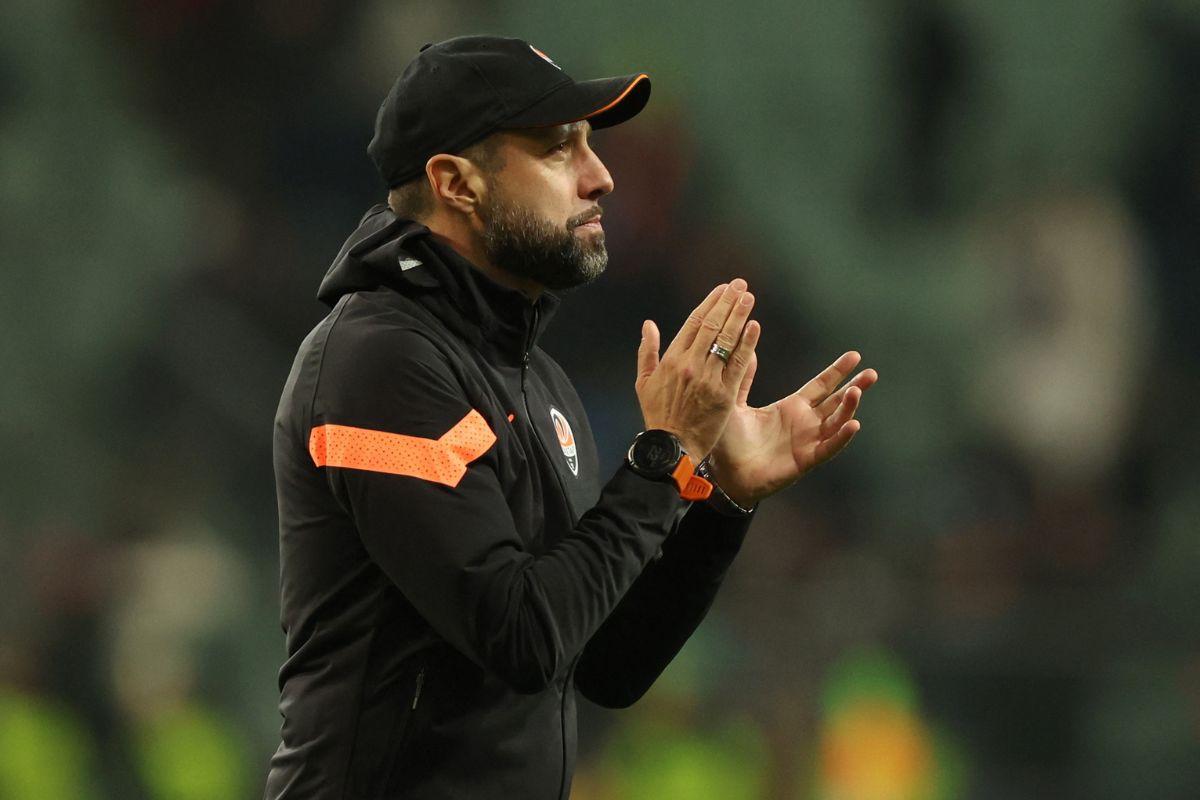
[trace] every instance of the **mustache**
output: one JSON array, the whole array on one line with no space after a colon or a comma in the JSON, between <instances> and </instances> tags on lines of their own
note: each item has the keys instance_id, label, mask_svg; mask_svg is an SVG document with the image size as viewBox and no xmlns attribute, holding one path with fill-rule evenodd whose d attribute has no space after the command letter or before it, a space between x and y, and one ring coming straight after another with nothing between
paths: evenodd
<instances>
[{"instance_id":1,"label":"mustache","mask_svg":"<svg viewBox=\"0 0 1200 800\"><path fill-rule=\"evenodd\" d=\"M599 205L595 205L586 211L570 218L566 223L569 230L591 220L599 217L603 214Z\"/></svg>"}]
</instances>

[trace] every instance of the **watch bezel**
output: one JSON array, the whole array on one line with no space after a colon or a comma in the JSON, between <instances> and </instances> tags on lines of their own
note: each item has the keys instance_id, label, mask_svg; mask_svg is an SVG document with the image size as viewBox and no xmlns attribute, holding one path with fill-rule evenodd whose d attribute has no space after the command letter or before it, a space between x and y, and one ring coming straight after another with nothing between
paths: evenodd
<instances>
[{"instance_id":1,"label":"watch bezel","mask_svg":"<svg viewBox=\"0 0 1200 800\"><path fill-rule=\"evenodd\" d=\"M669 478L685 453L680 440L671 432L660 429L649 429L638 434L631 445L627 455L627 460L631 468L638 474L651 479L661 480Z\"/></svg>"}]
</instances>

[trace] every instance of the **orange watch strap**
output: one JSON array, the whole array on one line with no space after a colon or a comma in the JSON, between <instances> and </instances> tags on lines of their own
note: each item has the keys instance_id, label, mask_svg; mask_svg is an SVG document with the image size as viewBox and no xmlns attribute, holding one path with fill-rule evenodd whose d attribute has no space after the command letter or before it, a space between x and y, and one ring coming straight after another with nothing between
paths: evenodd
<instances>
[{"instance_id":1,"label":"orange watch strap","mask_svg":"<svg viewBox=\"0 0 1200 800\"><path fill-rule=\"evenodd\" d=\"M682 498L691 501L705 500L712 494L713 486L709 481L698 475L694 475L694 466L690 457L685 453L681 457L671 477L678 488Z\"/></svg>"}]
</instances>

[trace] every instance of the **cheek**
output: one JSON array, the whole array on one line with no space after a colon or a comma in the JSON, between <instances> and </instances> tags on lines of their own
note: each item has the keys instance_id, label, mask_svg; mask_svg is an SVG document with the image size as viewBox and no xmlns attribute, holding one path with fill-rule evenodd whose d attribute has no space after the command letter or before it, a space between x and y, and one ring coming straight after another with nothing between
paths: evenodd
<instances>
[{"instance_id":1,"label":"cheek","mask_svg":"<svg viewBox=\"0 0 1200 800\"><path fill-rule=\"evenodd\" d=\"M509 204L529 210L540 218L559 226L564 226L569 218L579 211L578 193L579 189L579 176L574 164L565 159L527 159L513 157L500 177L497 193Z\"/></svg>"},{"instance_id":2,"label":"cheek","mask_svg":"<svg viewBox=\"0 0 1200 800\"><path fill-rule=\"evenodd\" d=\"M541 169L535 180L530 183L522 193L521 202L540 216L558 225L564 225L577 207L576 182L566 169L561 167L556 168L548 166Z\"/></svg>"}]
</instances>

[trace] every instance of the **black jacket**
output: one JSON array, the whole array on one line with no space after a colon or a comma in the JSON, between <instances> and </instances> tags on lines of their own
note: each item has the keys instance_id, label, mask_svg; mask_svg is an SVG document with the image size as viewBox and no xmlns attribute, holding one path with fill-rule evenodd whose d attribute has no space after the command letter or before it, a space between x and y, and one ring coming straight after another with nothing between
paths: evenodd
<instances>
[{"instance_id":1,"label":"black jacket","mask_svg":"<svg viewBox=\"0 0 1200 800\"><path fill-rule=\"evenodd\" d=\"M535 344L559 300L546 293L535 304L490 280L419 224L398 219L383 205L370 210L327 273L318 296L334 309L304 340L285 386L275 422L274 455L280 520L281 606L288 655L279 675L283 739L270 764L267 798L566 798L576 747L575 688L602 706L626 707L646 691L703 618L749 524L682 501L673 485L644 479L622 465L602 481L596 449L582 404L564 372Z\"/></svg>"}]
</instances>

